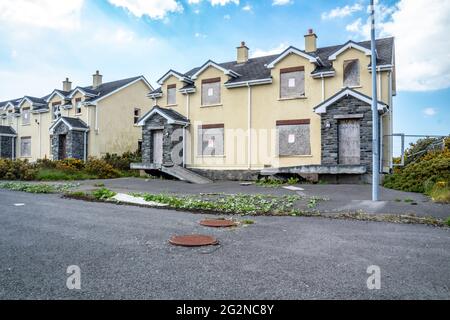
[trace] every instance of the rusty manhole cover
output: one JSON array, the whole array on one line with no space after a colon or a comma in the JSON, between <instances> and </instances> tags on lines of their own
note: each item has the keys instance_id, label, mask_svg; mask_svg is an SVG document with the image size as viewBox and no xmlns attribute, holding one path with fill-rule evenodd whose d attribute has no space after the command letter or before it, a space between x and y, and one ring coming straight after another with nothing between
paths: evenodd
<instances>
[{"instance_id":1,"label":"rusty manhole cover","mask_svg":"<svg viewBox=\"0 0 450 320\"><path fill-rule=\"evenodd\" d=\"M203 226L217 228L224 228L233 227L237 225L234 221L228 220L220 220L212 219L208 219L200 222L201 225Z\"/></svg>"},{"instance_id":2,"label":"rusty manhole cover","mask_svg":"<svg viewBox=\"0 0 450 320\"><path fill-rule=\"evenodd\" d=\"M219 243L217 239L211 236L201 235L185 235L183 236L176 236L172 237L169 241L169 243L176 246L195 247L205 246L216 245Z\"/></svg>"}]
</instances>

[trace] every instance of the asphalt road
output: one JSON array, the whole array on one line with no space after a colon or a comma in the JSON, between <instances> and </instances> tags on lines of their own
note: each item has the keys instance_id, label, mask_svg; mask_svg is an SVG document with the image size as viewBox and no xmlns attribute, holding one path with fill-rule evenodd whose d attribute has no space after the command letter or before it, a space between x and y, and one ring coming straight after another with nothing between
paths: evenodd
<instances>
[{"instance_id":1,"label":"asphalt road","mask_svg":"<svg viewBox=\"0 0 450 320\"><path fill-rule=\"evenodd\" d=\"M291 217L255 217L255 225L229 230L211 230L197 225L203 216L180 212L65 200L56 195L33 195L0 190L0 299L293 299L450 299L450 230L425 226ZM218 236L221 246L201 249L189 249L171 246L166 242L172 234L201 233ZM70 290L66 288L67 268L72 264L81 268L81 290ZM381 290L368 290L366 284L369 275L365 272L370 264L381 267Z\"/></svg>"}]
</instances>

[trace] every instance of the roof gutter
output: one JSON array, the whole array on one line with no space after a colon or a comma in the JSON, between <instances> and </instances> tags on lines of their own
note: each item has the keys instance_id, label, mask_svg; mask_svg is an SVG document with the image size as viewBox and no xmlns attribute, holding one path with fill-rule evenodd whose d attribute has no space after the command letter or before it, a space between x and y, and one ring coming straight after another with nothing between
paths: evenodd
<instances>
[{"instance_id":1,"label":"roof gutter","mask_svg":"<svg viewBox=\"0 0 450 320\"><path fill-rule=\"evenodd\" d=\"M230 89L231 88L245 87L259 85L270 84L274 81L273 80L272 78L265 78L267 79L262 79L245 81L233 83L225 84L225 87Z\"/></svg>"},{"instance_id":2,"label":"roof gutter","mask_svg":"<svg viewBox=\"0 0 450 320\"><path fill-rule=\"evenodd\" d=\"M315 79L320 79L328 77L332 77L335 76L336 72L334 71L325 71L327 72L323 72L312 74L310 75Z\"/></svg>"}]
</instances>

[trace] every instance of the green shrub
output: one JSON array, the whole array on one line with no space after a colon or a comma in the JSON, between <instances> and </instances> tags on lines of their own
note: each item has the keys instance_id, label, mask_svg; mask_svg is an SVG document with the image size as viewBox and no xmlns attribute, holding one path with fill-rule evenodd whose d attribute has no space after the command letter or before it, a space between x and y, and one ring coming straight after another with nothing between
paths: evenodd
<instances>
[{"instance_id":1,"label":"green shrub","mask_svg":"<svg viewBox=\"0 0 450 320\"><path fill-rule=\"evenodd\" d=\"M2 189L6 189L14 191L20 191L30 193L53 193L57 190L52 186L51 185L39 184L35 184L16 182L7 182L5 183L0 183L0 188Z\"/></svg>"},{"instance_id":2,"label":"green shrub","mask_svg":"<svg viewBox=\"0 0 450 320\"><path fill-rule=\"evenodd\" d=\"M43 181L67 181L80 180L95 179L96 177L95 175L89 174L83 171L66 171L55 169L40 169L36 176L36 180Z\"/></svg>"},{"instance_id":3,"label":"green shrub","mask_svg":"<svg viewBox=\"0 0 450 320\"><path fill-rule=\"evenodd\" d=\"M138 152L125 152L124 154L120 155L107 153L102 159L103 160L109 164L115 169L122 171L129 171L130 169L130 164L133 163L138 163L142 162L142 158L140 153Z\"/></svg>"},{"instance_id":4,"label":"green shrub","mask_svg":"<svg viewBox=\"0 0 450 320\"><path fill-rule=\"evenodd\" d=\"M431 196L431 197L434 202L443 203L450 203L450 190L449 183L444 181L440 181L435 184L434 185L430 190L427 190L427 195Z\"/></svg>"},{"instance_id":5,"label":"green shrub","mask_svg":"<svg viewBox=\"0 0 450 320\"><path fill-rule=\"evenodd\" d=\"M115 196L117 193L114 192L106 188L103 188L96 190L93 192L93 196L98 200L107 200Z\"/></svg>"},{"instance_id":6,"label":"green shrub","mask_svg":"<svg viewBox=\"0 0 450 320\"><path fill-rule=\"evenodd\" d=\"M20 160L0 159L0 179L5 180L34 180L36 176L37 170L26 160Z\"/></svg>"},{"instance_id":7,"label":"green shrub","mask_svg":"<svg viewBox=\"0 0 450 320\"><path fill-rule=\"evenodd\" d=\"M450 228L450 216L446 221L447 226L449 226Z\"/></svg>"},{"instance_id":8,"label":"green shrub","mask_svg":"<svg viewBox=\"0 0 450 320\"><path fill-rule=\"evenodd\" d=\"M437 182L443 182L448 183L450 180L450 153L449 149L444 151L436 152L431 152L425 155L418 161L410 164L392 175L386 177L384 184L384 186L388 188L406 191L424 193L432 189Z\"/></svg>"},{"instance_id":9,"label":"green shrub","mask_svg":"<svg viewBox=\"0 0 450 320\"><path fill-rule=\"evenodd\" d=\"M86 162L85 167L85 171L90 174L94 175L101 179L106 179L117 178L121 176L120 172L116 169L113 168L110 164L105 161L100 159L91 158Z\"/></svg>"}]
</instances>

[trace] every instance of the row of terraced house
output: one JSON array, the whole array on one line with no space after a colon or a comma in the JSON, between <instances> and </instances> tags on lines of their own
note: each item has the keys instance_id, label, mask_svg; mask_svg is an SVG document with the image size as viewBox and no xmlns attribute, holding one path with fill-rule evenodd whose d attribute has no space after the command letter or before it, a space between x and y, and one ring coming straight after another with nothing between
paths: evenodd
<instances>
[{"instance_id":1,"label":"row of terraced house","mask_svg":"<svg viewBox=\"0 0 450 320\"><path fill-rule=\"evenodd\" d=\"M171 69L158 80L159 88L153 88L143 76L106 83L102 83L102 77L97 71L90 86L73 88L68 79L64 80L62 90L57 89L41 98L27 96L0 103L1 120L0 127L0 156L5 157L35 160L46 157L51 159L99 157L107 153L123 153L141 148L143 163L132 164L133 169L165 171L180 178L189 172L213 179L253 179L261 174L288 173L319 177L367 179L371 173L372 152L371 73L371 59L377 58L377 104L380 117L380 172L390 172L392 166L393 101L396 91L394 38L385 38L376 40L376 57L371 56L370 41L358 42L350 41L340 45L318 48L316 34L310 29L305 38L305 50L291 46L279 54L253 58L249 58L249 49L244 42L236 49L236 60L222 63L211 60L186 72L181 72Z\"/></svg>"}]
</instances>

